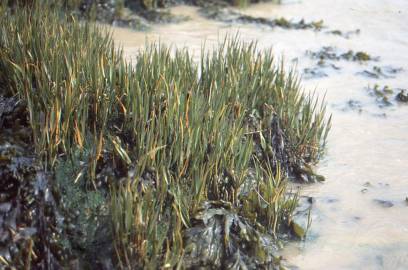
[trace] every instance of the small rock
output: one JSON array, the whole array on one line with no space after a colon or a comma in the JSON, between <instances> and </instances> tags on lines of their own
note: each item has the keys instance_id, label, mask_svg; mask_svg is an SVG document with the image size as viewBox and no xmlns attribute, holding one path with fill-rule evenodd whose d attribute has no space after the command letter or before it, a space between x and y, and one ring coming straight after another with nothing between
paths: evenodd
<instances>
[{"instance_id":1,"label":"small rock","mask_svg":"<svg viewBox=\"0 0 408 270\"><path fill-rule=\"evenodd\" d=\"M354 221L360 221L362 218L359 216L355 216L353 217Z\"/></svg>"},{"instance_id":2,"label":"small rock","mask_svg":"<svg viewBox=\"0 0 408 270\"><path fill-rule=\"evenodd\" d=\"M299 238L302 239L306 236L307 231L308 231L311 220L311 212L314 202L315 204L315 200L313 197L305 196L301 196L299 199L298 204L295 210L290 223L290 227L293 234L294 235Z\"/></svg>"},{"instance_id":3,"label":"small rock","mask_svg":"<svg viewBox=\"0 0 408 270\"><path fill-rule=\"evenodd\" d=\"M406 93L406 90L401 90L400 93L397 94L396 99L401 102L408 103L408 93Z\"/></svg>"},{"instance_id":4,"label":"small rock","mask_svg":"<svg viewBox=\"0 0 408 270\"><path fill-rule=\"evenodd\" d=\"M315 198L311 197L308 197L307 200L310 204L313 204L315 202Z\"/></svg>"},{"instance_id":5,"label":"small rock","mask_svg":"<svg viewBox=\"0 0 408 270\"><path fill-rule=\"evenodd\" d=\"M298 237L302 239L305 237L307 229L307 226L304 226L304 224L299 222L299 224L296 220L292 221L291 226L293 233Z\"/></svg>"},{"instance_id":6,"label":"small rock","mask_svg":"<svg viewBox=\"0 0 408 270\"><path fill-rule=\"evenodd\" d=\"M374 199L374 203L375 202L384 208L390 208L394 206L394 204L390 201L378 199Z\"/></svg>"}]
</instances>

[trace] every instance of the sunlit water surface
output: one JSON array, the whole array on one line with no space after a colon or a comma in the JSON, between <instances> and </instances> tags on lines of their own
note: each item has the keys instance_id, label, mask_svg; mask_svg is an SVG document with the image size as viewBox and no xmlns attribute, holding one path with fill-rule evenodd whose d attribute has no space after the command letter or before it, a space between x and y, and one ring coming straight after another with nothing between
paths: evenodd
<instances>
[{"instance_id":1,"label":"sunlit water surface","mask_svg":"<svg viewBox=\"0 0 408 270\"><path fill-rule=\"evenodd\" d=\"M304 80L303 85L306 91L315 90L322 97L325 93L329 112L334 116L327 153L317 169L327 178L325 183L304 186L301 193L315 198L312 227L305 241L290 243L282 250L282 254L289 264L305 269L408 269L408 204L404 201L408 194L408 105L401 104L381 109L365 88L369 85L388 85L393 88L408 88L408 0L306 0L283 5L259 4L240 11L250 15L269 18L283 17L297 21L303 18L307 21L323 19L327 28L321 31L273 29L257 25L231 25L205 19L199 15L196 8L185 6L175 8L171 11L176 14L188 15L191 19L183 23L154 26L149 33L137 32L121 28L113 28L113 38L122 45L128 58L132 59L147 42L158 41L181 48L186 46L197 59L204 41L208 49L215 45L227 34L234 34L239 31L241 39L248 41L256 40L262 49L272 48L277 56L283 56L288 66L296 66L300 74L304 68L313 66L316 62L304 54L308 50L316 51L323 46L335 46L340 50L366 51L371 55L380 57L379 62L364 63L340 61L335 63L341 70L327 69L328 77ZM404 68L395 78L379 79L368 78L357 74L374 66ZM362 33L346 38L326 33L337 29L345 32L360 29ZM347 104L350 99L361 103L361 111L351 109ZM393 202L393 207L386 208L375 202L376 199Z\"/></svg>"}]
</instances>

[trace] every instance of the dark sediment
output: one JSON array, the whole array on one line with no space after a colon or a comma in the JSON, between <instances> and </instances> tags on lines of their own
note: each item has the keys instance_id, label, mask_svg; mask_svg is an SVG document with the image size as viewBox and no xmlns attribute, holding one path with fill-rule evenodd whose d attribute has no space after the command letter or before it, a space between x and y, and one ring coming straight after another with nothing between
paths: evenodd
<instances>
[{"instance_id":1,"label":"dark sediment","mask_svg":"<svg viewBox=\"0 0 408 270\"><path fill-rule=\"evenodd\" d=\"M0 232L2 247L0 255L15 267L31 266L31 269L58 269L60 266L59 261L67 259L68 255L59 243L63 240L64 230L64 220L58 207L58 192L53 188L52 179L48 173L43 170L33 148L32 135L25 103L16 97L10 97L0 96Z\"/></svg>"}]
</instances>

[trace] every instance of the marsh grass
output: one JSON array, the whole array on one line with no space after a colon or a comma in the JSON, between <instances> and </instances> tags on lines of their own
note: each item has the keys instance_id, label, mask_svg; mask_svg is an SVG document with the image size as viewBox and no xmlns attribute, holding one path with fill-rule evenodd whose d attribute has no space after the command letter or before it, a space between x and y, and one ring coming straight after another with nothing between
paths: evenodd
<instances>
[{"instance_id":1,"label":"marsh grass","mask_svg":"<svg viewBox=\"0 0 408 270\"><path fill-rule=\"evenodd\" d=\"M102 188L101 182L107 184L108 195L105 199L110 208L115 262L122 268L149 267L175 267L183 262L183 231L192 225L191 218L206 201L224 201L230 203L235 211L244 218L258 224L275 237L286 227L298 199L287 192L287 179L295 165L316 163L323 152L330 121L325 118L325 105L313 96L303 94L294 71L286 72L281 64L276 64L270 51L259 51L254 43L242 43L237 37L221 42L219 48L207 53L204 49L198 66L186 50L172 50L162 44L151 44L136 56L134 63L127 62L108 34L97 26L85 22L79 23L74 17L62 15L52 9L37 6L29 10L23 9L14 15L4 8L0 17L0 81L5 95L16 95L27 102L36 151L47 170L54 170L58 164L71 161L81 165L71 181L73 186L79 178L86 182L88 190ZM282 142L277 147L276 138Z\"/></svg>"}]
</instances>

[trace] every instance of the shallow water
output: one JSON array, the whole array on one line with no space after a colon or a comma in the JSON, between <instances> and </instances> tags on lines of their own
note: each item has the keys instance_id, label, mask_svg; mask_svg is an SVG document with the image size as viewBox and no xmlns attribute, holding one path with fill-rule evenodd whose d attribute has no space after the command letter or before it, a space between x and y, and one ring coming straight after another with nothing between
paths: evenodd
<instances>
[{"instance_id":1,"label":"shallow water","mask_svg":"<svg viewBox=\"0 0 408 270\"><path fill-rule=\"evenodd\" d=\"M281 253L289 263L303 269L408 269L408 204L404 201L408 194L408 105L399 104L381 109L365 88L376 83L382 86L388 85L392 88L408 88L408 0L346 0L338 1L316 0L305 0L282 5L259 4L240 11L246 14L268 18L283 17L298 21L303 18L307 21L323 19L327 28L319 32L308 30L289 30L253 25L233 25L207 20L199 16L196 8L183 6L172 9L174 13L190 16L192 20L178 24L155 26L148 34L117 28L113 29L113 38L124 47L125 52L130 59L143 47L146 41L160 41L180 47L188 47L197 58L204 41L207 47L216 46L218 40L227 34L234 34L239 30L241 38L248 41L257 40L260 48L272 48L278 56L283 55L288 65L296 65L301 74L304 68L313 66L316 62L304 54L306 50L316 51L323 46L335 46L341 51L353 50L367 52L371 55L380 57L379 61L363 63L340 61L333 62L340 70L328 68L323 70L330 76L304 80L303 84L306 90L315 90L322 97L325 93L329 111L334 116L327 153L318 168L320 173L326 176L326 183L303 186L302 194L315 197L312 227L306 241L289 243ZM356 74L374 66L404 68L395 78L375 79ZM360 29L360 34L351 35L349 39L326 32L337 29L345 32ZM374 200L386 200L393 203L393 207L385 208ZM358 101L361 108L353 109L346 104L351 100Z\"/></svg>"}]
</instances>

